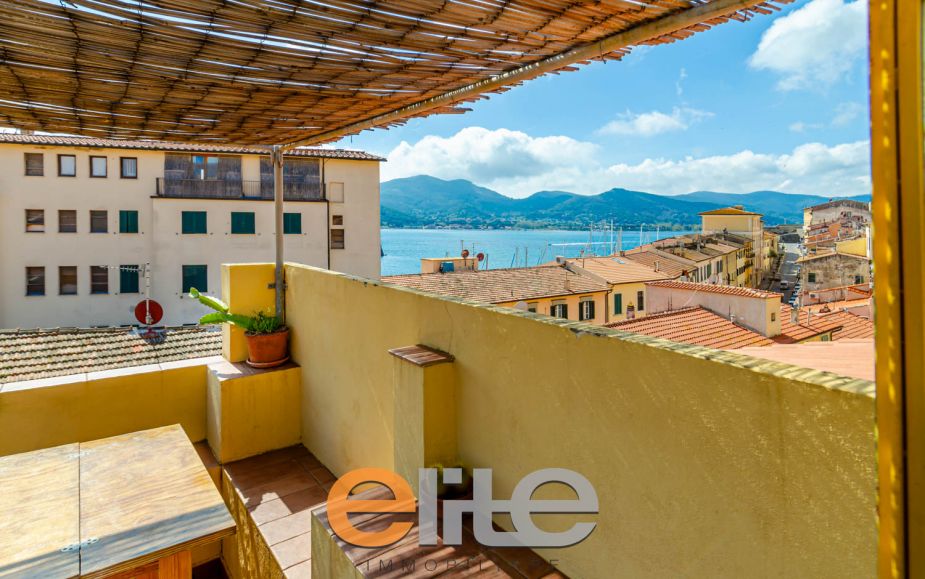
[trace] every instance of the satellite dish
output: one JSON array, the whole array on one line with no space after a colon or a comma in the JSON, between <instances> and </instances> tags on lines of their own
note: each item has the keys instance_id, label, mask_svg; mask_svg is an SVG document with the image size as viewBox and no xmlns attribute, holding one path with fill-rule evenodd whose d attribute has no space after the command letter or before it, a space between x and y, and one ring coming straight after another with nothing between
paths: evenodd
<instances>
[{"instance_id":1,"label":"satellite dish","mask_svg":"<svg viewBox=\"0 0 925 579\"><path fill-rule=\"evenodd\" d=\"M463 249L461 252L461 256L464 258L466 258L468 257L470 253L468 249Z\"/></svg>"},{"instance_id":2,"label":"satellite dish","mask_svg":"<svg viewBox=\"0 0 925 579\"><path fill-rule=\"evenodd\" d=\"M519 310L522 311L528 311L528 305L527 303L523 301L518 301L514 306L514 308Z\"/></svg>"},{"instance_id":3,"label":"satellite dish","mask_svg":"<svg viewBox=\"0 0 925 579\"><path fill-rule=\"evenodd\" d=\"M163 318L163 308L159 303L153 300L141 300L136 306L134 310L135 317L141 324L150 325L156 324Z\"/></svg>"},{"instance_id":4,"label":"satellite dish","mask_svg":"<svg viewBox=\"0 0 925 579\"><path fill-rule=\"evenodd\" d=\"M480 252L476 255L476 259L480 262L484 260L485 256L485 254L481 252Z\"/></svg>"}]
</instances>

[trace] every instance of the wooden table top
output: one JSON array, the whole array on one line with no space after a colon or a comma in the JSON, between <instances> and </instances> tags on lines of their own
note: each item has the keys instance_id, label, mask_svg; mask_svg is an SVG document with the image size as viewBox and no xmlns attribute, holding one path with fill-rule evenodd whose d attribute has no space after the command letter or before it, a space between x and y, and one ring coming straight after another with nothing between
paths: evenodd
<instances>
[{"instance_id":1,"label":"wooden table top","mask_svg":"<svg viewBox=\"0 0 925 579\"><path fill-rule=\"evenodd\" d=\"M30 571L24 574L47 577L103 577L135 568L201 544L206 544L234 533L234 522L193 446L180 426L174 425L93 441L0 458L0 514L0 576L4 576L4 569ZM24 493L6 492L10 484L30 488ZM24 552L33 563L31 568L22 562ZM6 548L10 541L18 541L21 547ZM60 551L69 545L79 545L79 549Z\"/></svg>"},{"instance_id":2,"label":"wooden table top","mask_svg":"<svg viewBox=\"0 0 925 579\"><path fill-rule=\"evenodd\" d=\"M76 577L79 573L80 565L78 547L79 539L78 474L78 443L56 447L0 458L0 577ZM61 549L70 546L68 550Z\"/></svg>"}]
</instances>

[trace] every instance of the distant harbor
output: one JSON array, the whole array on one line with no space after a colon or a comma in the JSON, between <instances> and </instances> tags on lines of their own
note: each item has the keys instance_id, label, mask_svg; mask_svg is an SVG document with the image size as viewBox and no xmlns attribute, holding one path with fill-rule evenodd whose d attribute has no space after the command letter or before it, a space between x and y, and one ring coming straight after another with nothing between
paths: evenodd
<instances>
[{"instance_id":1,"label":"distant harbor","mask_svg":"<svg viewBox=\"0 0 925 579\"><path fill-rule=\"evenodd\" d=\"M616 248L628 249L667 237L681 235L691 232L648 229L640 230L607 231L543 230L449 230L427 229L393 229L383 228L381 232L383 254L382 260L382 276L415 273L420 271L420 257L435 257L458 256L463 246L474 255L481 252L486 256L487 267L491 269L530 266L554 260L556 256L577 257L584 255L606 255Z\"/></svg>"}]
</instances>

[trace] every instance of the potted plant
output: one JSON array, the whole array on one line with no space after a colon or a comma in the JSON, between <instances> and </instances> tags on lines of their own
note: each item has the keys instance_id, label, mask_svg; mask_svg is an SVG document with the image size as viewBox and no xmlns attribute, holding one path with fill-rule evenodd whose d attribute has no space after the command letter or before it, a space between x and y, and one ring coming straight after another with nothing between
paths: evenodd
<instances>
[{"instance_id":1,"label":"potted plant","mask_svg":"<svg viewBox=\"0 0 925 579\"><path fill-rule=\"evenodd\" d=\"M258 311L252 316L231 313L228 306L217 298L200 293L196 288L191 288L189 296L215 311L201 317L198 323L202 325L228 323L244 329L248 347L247 365L257 368L268 368L281 365L289 360L288 347L289 330L278 318L263 311Z\"/></svg>"}]
</instances>

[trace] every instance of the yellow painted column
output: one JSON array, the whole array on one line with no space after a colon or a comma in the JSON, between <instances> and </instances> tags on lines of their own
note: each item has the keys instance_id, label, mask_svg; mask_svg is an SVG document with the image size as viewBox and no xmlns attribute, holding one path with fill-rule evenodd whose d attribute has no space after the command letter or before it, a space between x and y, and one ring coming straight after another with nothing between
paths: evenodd
<instances>
[{"instance_id":1,"label":"yellow painted column","mask_svg":"<svg viewBox=\"0 0 925 579\"><path fill-rule=\"evenodd\" d=\"M448 466L456 462L458 458L456 405L457 401L454 359L451 355L423 346L413 346L389 351L395 358L393 364L393 378L395 386L394 411L394 455L395 471L409 482L416 494L418 491L418 469L438 463Z\"/></svg>"},{"instance_id":2,"label":"yellow painted column","mask_svg":"<svg viewBox=\"0 0 925 579\"><path fill-rule=\"evenodd\" d=\"M258 264L223 264L221 273L222 285L222 297L232 313L252 316L258 311L266 311L273 312L275 295L271 285L274 281L274 265L266 263ZM247 359L247 349L244 330L224 323L223 327L222 356L230 362L240 362Z\"/></svg>"}]
</instances>

